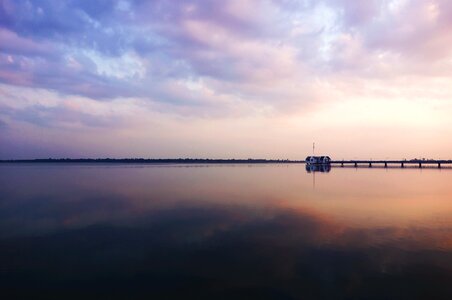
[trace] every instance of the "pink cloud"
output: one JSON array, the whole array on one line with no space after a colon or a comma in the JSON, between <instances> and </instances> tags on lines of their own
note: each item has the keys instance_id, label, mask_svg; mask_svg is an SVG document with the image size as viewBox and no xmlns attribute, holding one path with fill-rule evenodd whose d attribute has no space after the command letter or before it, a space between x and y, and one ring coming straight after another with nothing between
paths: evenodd
<instances>
[{"instance_id":1,"label":"pink cloud","mask_svg":"<svg viewBox=\"0 0 452 300\"><path fill-rule=\"evenodd\" d=\"M54 51L52 44L45 42L37 42L27 38L20 37L17 33L4 28L0 28L0 51L4 53L18 54L22 55L31 56L36 56L51 55Z\"/></svg>"}]
</instances>

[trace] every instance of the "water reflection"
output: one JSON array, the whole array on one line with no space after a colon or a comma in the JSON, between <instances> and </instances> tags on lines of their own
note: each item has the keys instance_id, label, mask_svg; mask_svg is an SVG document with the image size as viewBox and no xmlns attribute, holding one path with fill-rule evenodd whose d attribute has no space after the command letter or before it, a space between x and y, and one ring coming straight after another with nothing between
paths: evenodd
<instances>
[{"instance_id":1,"label":"water reflection","mask_svg":"<svg viewBox=\"0 0 452 300\"><path fill-rule=\"evenodd\" d=\"M305 166L306 170L308 173L317 172L327 173L331 171L331 165L329 164L306 164Z\"/></svg>"},{"instance_id":2,"label":"water reflection","mask_svg":"<svg viewBox=\"0 0 452 300\"><path fill-rule=\"evenodd\" d=\"M68 166L62 167L0 166L0 287L5 295L51 298L117 298L268 299L382 299L451 298L452 288L449 283L452 273L452 208L449 184L452 173L435 171L397 171L340 169L317 176L317 190L311 188L310 174L306 174L303 166L269 166L150 167Z\"/></svg>"}]
</instances>

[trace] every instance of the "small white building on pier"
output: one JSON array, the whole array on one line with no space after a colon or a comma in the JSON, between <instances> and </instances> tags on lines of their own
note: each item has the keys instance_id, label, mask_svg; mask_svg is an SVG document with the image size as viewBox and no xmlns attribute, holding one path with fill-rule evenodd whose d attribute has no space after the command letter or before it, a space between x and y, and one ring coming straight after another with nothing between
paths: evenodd
<instances>
[{"instance_id":1,"label":"small white building on pier","mask_svg":"<svg viewBox=\"0 0 452 300\"><path fill-rule=\"evenodd\" d=\"M329 164L331 160L332 159L328 156L310 156L306 157L306 163L311 164Z\"/></svg>"}]
</instances>

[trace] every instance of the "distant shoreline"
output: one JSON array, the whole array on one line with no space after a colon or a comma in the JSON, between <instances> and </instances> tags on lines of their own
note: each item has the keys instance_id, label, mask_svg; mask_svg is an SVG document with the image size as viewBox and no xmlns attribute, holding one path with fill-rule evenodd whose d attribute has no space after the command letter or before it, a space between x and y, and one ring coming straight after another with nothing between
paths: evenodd
<instances>
[{"instance_id":1,"label":"distant shoreline","mask_svg":"<svg viewBox=\"0 0 452 300\"><path fill-rule=\"evenodd\" d=\"M0 163L129 163L152 164L168 164L172 163L185 164L197 164L201 163L206 164L219 164L217 163L226 164L263 164L268 163L277 164L300 163L305 163L305 160L279 160L257 159L191 159L187 158L173 159L148 159L140 158L118 159L105 158L93 159L66 159L35 159L13 160L0 160Z\"/></svg>"}]
</instances>

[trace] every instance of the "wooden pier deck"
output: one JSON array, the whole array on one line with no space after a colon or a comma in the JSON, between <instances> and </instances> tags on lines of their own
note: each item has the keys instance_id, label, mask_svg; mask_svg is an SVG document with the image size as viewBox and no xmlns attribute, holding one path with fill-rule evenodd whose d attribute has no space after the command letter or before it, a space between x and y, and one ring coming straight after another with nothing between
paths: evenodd
<instances>
[{"instance_id":1,"label":"wooden pier deck","mask_svg":"<svg viewBox=\"0 0 452 300\"><path fill-rule=\"evenodd\" d=\"M366 166L370 168L375 166L387 168L388 167L398 167L403 168L408 166L421 168L426 167L434 167L441 168L445 166L452 167L452 160L334 160L330 161L330 166L335 166L346 167L344 166L353 167L361 167Z\"/></svg>"}]
</instances>

